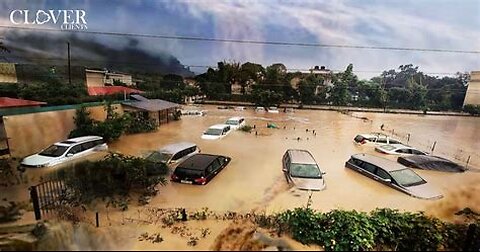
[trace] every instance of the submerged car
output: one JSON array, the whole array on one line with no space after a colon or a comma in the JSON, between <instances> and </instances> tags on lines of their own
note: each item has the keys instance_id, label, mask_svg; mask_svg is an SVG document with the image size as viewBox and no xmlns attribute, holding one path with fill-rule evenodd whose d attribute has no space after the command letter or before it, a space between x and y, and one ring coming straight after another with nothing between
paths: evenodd
<instances>
[{"instance_id":1,"label":"submerged car","mask_svg":"<svg viewBox=\"0 0 480 252\"><path fill-rule=\"evenodd\" d=\"M201 138L207 140L214 140L223 138L231 132L231 126L226 124L218 124L210 127L204 132Z\"/></svg>"},{"instance_id":2,"label":"submerged car","mask_svg":"<svg viewBox=\"0 0 480 252\"><path fill-rule=\"evenodd\" d=\"M84 136L82 137L72 138L64 141L55 143L52 145L36 154L27 157L22 160L20 164L23 167L30 168L54 166L60 164L91 154L95 151L104 150L109 148L101 136Z\"/></svg>"},{"instance_id":3,"label":"submerged car","mask_svg":"<svg viewBox=\"0 0 480 252\"><path fill-rule=\"evenodd\" d=\"M381 145L388 144L400 144L402 143L398 140L391 138L387 135L382 133L378 133L374 132L375 133L363 134L358 134L354 139L354 143L358 145L371 144L378 145L383 144Z\"/></svg>"},{"instance_id":4,"label":"submerged car","mask_svg":"<svg viewBox=\"0 0 480 252\"><path fill-rule=\"evenodd\" d=\"M385 185L417 198L424 199L439 199L444 196L431 186L422 178L412 170L393 161L367 154L355 154L346 162L345 166Z\"/></svg>"},{"instance_id":5,"label":"submerged car","mask_svg":"<svg viewBox=\"0 0 480 252\"><path fill-rule=\"evenodd\" d=\"M242 117L231 117L233 118L229 118L225 123L226 125L230 125L230 126L232 130L236 130L244 126L245 124L245 119Z\"/></svg>"},{"instance_id":6,"label":"submerged car","mask_svg":"<svg viewBox=\"0 0 480 252\"><path fill-rule=\"evenodd\" d=\"M256 107L255 110L255 112L260 112L261 113L266 112L265 108L263 107Z\"/></svg>"},{"instance_id":7,"label":"submerged car","mask_svg":"<svg viewBox=\"0 0 480 252\"><path fill-rule=\"evenodd\" d=\"M181 112L182 116L205 116L207 112L206 110L182 110Z\"/></svg>"},{"instance_id":8,"label":"submerged car","mask_svg":"<svg viewBox=\"0 0 480 252\"><path fill-rule=\"evenodd\" d=\"M160 149L156 151L151 152L145 159L153 163L161 163L166 165L169 167L173 167L177 164L183 161L189 157L196 154L200 152L200 150L196 144L188 142L180 142L165 146Z\"/></svg>"},{"instance_id":9,"label":"submerged car","mask_svg":"<svg viewBox=\"0 0 480 252\"><path fill-rule=\"evenodd\" d=\"M466 171L466 168L456 163L444 158L436 156L408 156L404 157L398 157L397 162L408 167L420 169L430 170L434 170L448 172L462 172Z\"/></svg>"},{"instance_id":10,"label":"submerged car","mask_svg":"<svg viewBox=\"0 0 480 252\"><path fill-rule=\"evenodd\" d=\"M279 113L279 111L277 107L268 107L268 110L266 110L270 113Z\"/></svg>"},{"instance_id":11,"label":"submerged car","mask_svg":"<svg viewBox=\"0 0 480 252\"><path fill-rule=\"evenodd\" d=\"M178 165L175 170L171 176L171 181L176 182L187 184L191 184L204 185L211 181L218 173L226 167L231 160L231 158L226 156L205 154L197 154L192 156L183 162Z\"/></svg>"},{"instance_id":12,"label":"submerged car","mask_svg":"<svg viewBox=\"0 0 480 252\"><path fill-rule=\"evenodd\" d=\"M428 155L428 153L418 150L415 148L406 145L400 144L389 144L385 145L382 145L375 148L376 151L384 154L399 155Z\"/></svg>"},{"instance_id":13,"label":"submerged car","mask_svg":"<svg viewBox=\"0 0 480 252\"><path fill-rule=\"evenodd\" d=\"M308 150L288 149L284 155L282 161L283 166L282 171L283 171L287 181L287 183L292 184L299 189L304 190L308 190L317 191L325 189L326 185L323 176L326 173L321 171L312 154Z\"/></svg>"}]
</instances>

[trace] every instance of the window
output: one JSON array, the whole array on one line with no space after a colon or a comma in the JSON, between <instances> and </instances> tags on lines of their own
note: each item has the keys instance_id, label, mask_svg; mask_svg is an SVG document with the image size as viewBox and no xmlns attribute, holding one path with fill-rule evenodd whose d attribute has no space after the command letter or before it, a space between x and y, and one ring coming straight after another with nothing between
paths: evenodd
<instances>
[{"instance_id":1,"label":"window","mask_svg":"<svg viewBox=\"0 0 480 252\"><path fill-rule=\"evenodd\" d=\"M371 172L369 173L375 174L375 171L377 167L369 163L364 162L361 167L366 171Z\"/></svg>"},{"instance_id":2,"label":"window","mask_svg":"<svg viewBox=\"0 0 480 252\"><path fill-rule=\"evenodd\" d=\"M38 154L42 156L57 157L63 155L68 148L67 146L53 145Z\"/></svg>"},{"instance_id":3,"label":"window","mask_svg":"<svg viewBox=\"0 0 480 252\"><path fill-rule=\"evenodd\" d=\"M412 148L411 152L412 150L412 154L419 155L426 155L422 152L417 150L413 150Z\"/></svg>"},{"instance_id":4,"label":"window","mask_svg":"<svg viewBox=\"0 0 480 252\"><path fill-rule=\"evenodd\" d=\"M401 153L410 154L411 152L411 150L409 149L400 149L396 150L397 153Z\"/></svg>"},{"instance_id":5,"label":"window","mask_svg":"<svg viewBox=\"0 0 480 252\"><path fill-rule=\"evenodd\" d=\"M101 145L105 143L103 140L104 139L99 139L101 140L95 140L94 142L94 146L96 146Z\"/></svg>"},{"instance_id":6,"label":"window","mask_svg":"<svg viewBox=\"0 0 480 252\"><path fill-rule=\"evenodd\" d=\"M222 164L220 164L218 159L214 160L210 165L210 166L212 169L212 171L218 171L216 170L220 169L221 165Z\"/></svg>"},{"instance_id":7,"label":"window","mask_svg":"<svg viewBox=\"0 0 480 252\"><path fill-rule=\"evenodd\" d=\"M358 159L352 159L353 163L358 166L361 167L362 167L363 161L362 161Z\"/></svg>"},{"instance_id":8,"label":"window","mask_svg":"<svg viewBox=\"0 0 480 252\"><path fill-rule=\"evenodd\" d=\"M377 140L378 143L387 143L387 138L383 137L379 137Z\"/></svg>"},{"instance_id":9,"label":"window","mask_svg":"<svg viewBox=\"0 0 480 252\"><path fill-rule=\"evenodd\" d=\"M222 166L223 166L225 162L225 158L223 157L219 157L217 160L219 161L221 167Z\"/></svg>"},{"instance_id":10,"label":"window","mask_svg":"<svg viewBox=\"0 0 480 252\"><path fill-rule=\"evenodd\" d=\"M73 146L68 152L68 154L74 154L74 155L82 151L82 145L75 145L77 146Z\"/></svg>"},{"instance_id":11,"label":"window","mask_svg":"<svg viewBox=\"0 0 480 252\"><path fill-rule=\"evenodd\" d=\"M183 150L175 154L172 158L172 160L177 160L185 156L186 154L187 156L186 151L188 150Z\"/></svg>"},{"instance_id":12,"label":"window","mask_svg":"<svg viewBox=\"0 0 480 252\"><path fill-rule=\"evenodd\" d=\"M376 176L377 175L383 179L391 179L390 175L385 171L382 169L378 168L376 172Z\"/></svg>"},{"instance_id":13,"label":"window","mask_svg":"<svg viewBox=\"0 0 480 252\"><path fill-rule=\"evenodd\" d=\"M95 146L95 142L94 141L90 141L90 142L83 143L82 146L82 151L88 150L94 147Z\"/></svg>"}]
</instances>

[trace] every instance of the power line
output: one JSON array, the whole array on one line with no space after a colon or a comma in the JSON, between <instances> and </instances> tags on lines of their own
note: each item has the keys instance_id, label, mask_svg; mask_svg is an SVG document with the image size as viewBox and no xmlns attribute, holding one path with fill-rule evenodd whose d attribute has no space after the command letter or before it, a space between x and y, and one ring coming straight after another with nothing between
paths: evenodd
<instances>
[{"instance_id":1,"label":"power line","mask_svg":"<svg viewBox=\"0 0 480 252\"><path fill-rule=\"evenodd\" d=\"M263 45L286 46L315 47L330 48L355 49L386 50L395 51L416 51L425 52L448 53L480 54L480 51L470 50L437 49L433 48L420 48L398 47L375 46L353 45L328 44L314 43L296 42L274 41L245 40L235 39L212 38L202 37L166 35L145 34L135 33L105 32L107 31L95 31L75 30L75 33L80 33L100 35L118 36L137 37L178 40L195 41L209 42L228 43L237 43L244 44ZM69 30L62 30L45 28L18 27L14 26L0 25L0 28L30 30L36 31L68 33L73 32Z\"/></svg>"}]
</instances>

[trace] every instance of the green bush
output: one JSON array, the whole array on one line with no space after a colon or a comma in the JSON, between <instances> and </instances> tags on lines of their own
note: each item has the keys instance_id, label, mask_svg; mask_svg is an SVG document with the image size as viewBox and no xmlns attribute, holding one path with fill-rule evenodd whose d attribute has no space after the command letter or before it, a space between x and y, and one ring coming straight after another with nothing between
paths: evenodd
<instances>
[{"instance_id":1,"label":"green bush","mask_svg":"<svg viewBox=\"0 0 480 252\"><path fill-rule=\"evenodd\" d=\"M81 204L88 204L93 200L99 198L113 198L116 196L126 196L131 192L136 192L145 195L156 195L156 191L155 186L159 184L165 185L166 181L165 177L169 171L166 165L158 163L154 164L147 160L142 158L112 153L101 160L93 162L89 161L83 162L72 166L71 169L63 169L56 174L59 179L63 180L70 193L68 198L70 202Z\"/></svg>"},{"instance_id":2,"label":"green bush","mask_svg":"<svg viewBox=\"0 0 480 252\"><path fill-rule=\"evenodd\" d=\"M286 233L290 235L296 240L304 244L316 244L324 247L326 251L353 250L398 250L413 251L452 250L461 250L465 244L468 224L454 224L443 222L439 219L427 216L422 213L402 213L397 210L387 209L376 209L368 214L355 211L333 210L324 214L308 208L299 208L292 210L288 210L274 216L275 221L270 221L270 228L276 228L279 233ZM473 238L474 242L480 237L480 229L478 228ZM480 222L477 218L472 221L479 226ZM473 246L479 246L477 241Z\"/></svg>"},{"instance_id":3,"label":"green bush","mask_svg":"<svg viewBox=\"0 0 480 252\"><path fill-rule=\"evenodd\" d=\"M252 131L253 127L250 125L245 125L240 128L238 129L244 132L250 133Z\"/></svg>"},{"instance_id":4,"label":"green bush","mask_svg":"<svg viewBox=\"0 0 480 252\"><path fill-rule=\"evenodd\" d=\"M463 110L468 113L472 115L473 115L477 116L480 115L480 105L476 105L468 104L469 105L465 105Z\"/></svg>"}]
</instances>

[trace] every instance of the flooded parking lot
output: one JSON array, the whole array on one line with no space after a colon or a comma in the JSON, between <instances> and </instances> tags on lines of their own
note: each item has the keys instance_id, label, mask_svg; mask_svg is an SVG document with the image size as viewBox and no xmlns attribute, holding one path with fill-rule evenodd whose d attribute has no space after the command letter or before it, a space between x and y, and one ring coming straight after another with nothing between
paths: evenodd
<instances>
[{"instance_id":1,"label":"flooded parking lot","mask_svg":"<svg viewBox=\"0 0 480 252\"><path fill-rule=\"evenodd\" d=\"M174 207L197 208L207 207L213 210L224 210L247 211L254 209L269 212L306 205L309 193L289 187L281 170L281 157L288 148L307 149L313 154L321 169L326 172L326 190L312 193L312 207L321 210L327 210L335 208L364 210L368 211L378 207L387 207L405 210L420 210L446 218L447 212L463 207L480 208L480 173L471 171L463 173L445 173L434 171L415 170L418 174L440 190L445 196L442 200L432 201L416 199L381 184L345 168L345 163L352 154L363 152L378 155L371 146L356 146L352 141L356 133L367 133L379 130L382 123L386 132L392 131L401 140L405 141L406 134L410 134L409 144L422 150L430 151L431 146L436 141L434 153L450 158L464 159L470 155L470 167L478 167L480 142L477 137L480 133L480 119L469 117L454 117L364 113L344 114L332 111L299 110L292 114L255 113L251 108L245 111L219 110L214 106L203 106L208 112L206 117L184 116L182 120L163 125L154 133L131 135L125 136L110 146L112 150L133 155L140 155L149 150L180 141L189 141L198 144L203 153L219 154L232 157L231 163L206 186L196 186L172 183L160 188L160 193L151 202L151 206L166 208ZM201 140L200 135L211 125L222 122L234 115L244 116L248 124L257 126L252 133L234 132L220 140ZM278 129L266 128L268 122L277 124Z\"/></svg>"}]
</instances>

